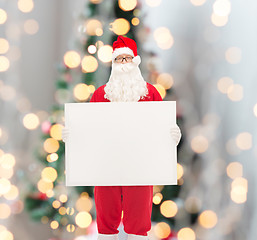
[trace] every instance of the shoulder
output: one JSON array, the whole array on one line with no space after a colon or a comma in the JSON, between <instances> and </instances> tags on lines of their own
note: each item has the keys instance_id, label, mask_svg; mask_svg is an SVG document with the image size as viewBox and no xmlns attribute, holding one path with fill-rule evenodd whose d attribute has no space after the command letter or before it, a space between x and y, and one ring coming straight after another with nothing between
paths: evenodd
<instances>
[{"instance_id":1,"label":"shoulder","mask_svg":"<svg viewBox=\"0 0 257 240\"><path fill-rule=\"evenodd\" d=\"M101 86L96 89L95 92L98 93L104 92L104 87L105 89L106 84L105 84Z\"/></svg>"},{"instance_id":2,"label":"shoulder","mask_svg":"<svg viewBox=\"0 0 257 240\"><path fill-rule=\"evenodd\" d=\"M154 85L151 84L147 82L147 86L149 93L150 96L152 97L153 101L162 101L162 98L160 94Z\"/></svg>"},{"instance_id":3,"label":"shoulder","mask_svg":"<svg viewBox=\"0 0 257 240\"><path fill-rule=\"evenodd\" d=\"M147 82L147 87L149 91L156 94L157 92L158 94L158 91L155 86Z\"/></svg>"},{"instance_id":4,"label":"shoulder","mask_svg":"<svg viewBox=\"0 0 257 240\"><path fill-rule=\"evenodd\" d=\"M91 98L90 102L98 102L107 101L104 97L105 93L104 89L106 85L107 84L105 84L101 86L96 89L93 94Z\"/></svg>"},{"instance_id":5,"label":"shoulder","mask_svg":"<svg viewBox=\"0 0 257 240\"><path fill-rule=\"evenodd\" d=\"M147 82L147 88L151 90L156 89L153 85Z\"/></svg>"}]
</instances>

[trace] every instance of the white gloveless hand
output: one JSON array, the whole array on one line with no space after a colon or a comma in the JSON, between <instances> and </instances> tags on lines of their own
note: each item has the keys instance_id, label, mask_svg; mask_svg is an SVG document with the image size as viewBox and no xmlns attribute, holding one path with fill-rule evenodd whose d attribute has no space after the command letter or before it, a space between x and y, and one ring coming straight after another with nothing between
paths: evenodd
<instances>
[{"instance_id":1,"label":"white gloveless hand","mask_svg":"<svg viewBox=\"0 0 257 240\"><path fill-rule=\"evenodd\" d=\"M180 129L177 124L173 126L172 126L170 130L170 133L172 137L176 144L176 146L177 146L180 140L182 135Z\"/></svg>"},{"instance_id":2,"label":"white gloveless hand","mask_svg":"<svg viewBox=\"0 0 257 240\"><path fill-rule=\"evenodd\" d=\"M63 142L66 142L68 138L69 134L69 130L68 129L64 127L62 130L62 138Z\"/></svg>"}]
</instances>

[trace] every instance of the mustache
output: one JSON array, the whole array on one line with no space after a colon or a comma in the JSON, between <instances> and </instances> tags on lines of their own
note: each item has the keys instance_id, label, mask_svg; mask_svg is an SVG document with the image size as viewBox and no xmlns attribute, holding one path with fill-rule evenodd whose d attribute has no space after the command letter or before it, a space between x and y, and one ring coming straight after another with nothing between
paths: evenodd
<instances>
[{"instance_id":1,"label":"mustache","mask_svg":"<svg viewBox=\"0 0 257 240\"><path fill-rule=\"evenodd\" d=\"M133 71L136 67L137 65L135 63L131 62L129 63L121 64L117 63L113 63L112 66L113 70L116 72L123 73L127 73Z\"/></svg>"}]
</instances>

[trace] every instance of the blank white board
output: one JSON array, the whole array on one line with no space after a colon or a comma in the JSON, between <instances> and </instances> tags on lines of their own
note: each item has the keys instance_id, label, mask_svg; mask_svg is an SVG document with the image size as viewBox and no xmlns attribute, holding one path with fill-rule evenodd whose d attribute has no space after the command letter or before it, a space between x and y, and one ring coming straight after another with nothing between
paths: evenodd
<instances>
[{"instance_id":1,"label":"blank white board","mask_svg":"<svg viewBox=\"0 0 257 240\"><path fill-rule=\"evenodd\" d=\"M177 149L174 141L171 136L170 132L171 126L176 124L176 101L147 101L143 102L102 102L80 103L65 103L65 126L69 131L69 136L65 145L65 156L66 186L115 186L138 185L177 185Z\"/></svg>"}]
</instances>

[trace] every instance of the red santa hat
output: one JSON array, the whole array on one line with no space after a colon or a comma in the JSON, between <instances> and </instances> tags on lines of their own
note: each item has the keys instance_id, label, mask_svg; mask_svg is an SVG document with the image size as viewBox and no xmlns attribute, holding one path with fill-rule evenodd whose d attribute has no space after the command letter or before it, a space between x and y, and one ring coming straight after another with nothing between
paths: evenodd
<instances>
[{"instance_id":1,"label":"red santa hat","mask_svg":"<svg viewBox=\"0 0 257 240\"><path fill-rule=\"evenodd\" d=\"M134 40L127 37L124 37L120 35L121 36L118 36L117 40L113 42L112 63L114 60L118 55L123 54L128 54L133 56L134 57L132 61L136 63L138 65L141 61L141 59L139 55L137 55L137 46L135 41Z\"/></svg>"}]
</instances>

